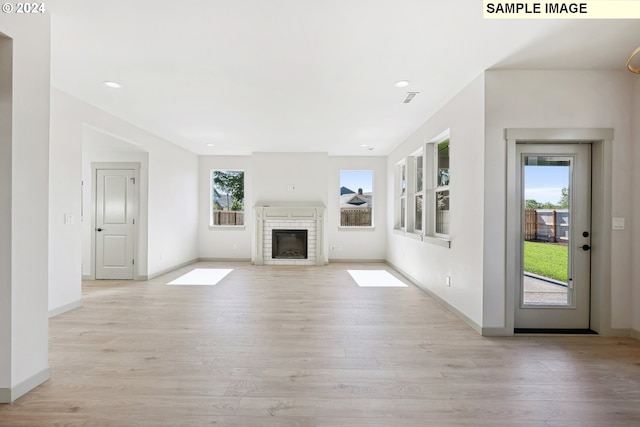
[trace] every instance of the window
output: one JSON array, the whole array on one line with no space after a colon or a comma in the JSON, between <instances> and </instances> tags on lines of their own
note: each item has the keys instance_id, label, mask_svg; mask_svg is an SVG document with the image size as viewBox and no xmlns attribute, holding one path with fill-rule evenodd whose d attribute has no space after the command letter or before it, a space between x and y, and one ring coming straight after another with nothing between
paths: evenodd
<instances>
[{"instance_id":1,"label":"window","mask_svg":"<svg viewBox=\"0 0 640 427\"><path fill-rule=\"evenodd\" d=\"M398 233L408 237L444 247L450 248L450 147L449 130L446 130L417 150L395 164L394 183L394 228Z\"/></svg>"},{"instance_id":2,"label":"window","mask_svg":"<svg viewBox=\"0 0 640 427\"><path fill-rule=\"evenodd\" d=\"M435 234L441 236L448 236L450 229L450 194L449 187L450 183L449 150L449 140L447 140L434 144L435 148L436 166L435 170L436 174L435 181L436 181L435 196Z\"/></svg>"},{"instance_id":3,"label":"window","mask_svg":"<svg viewBox=\"0 0 640 427\"><path fill-rule=\"evenodd\" d=\"M406 230L406 219L407 197L407 173L406 164L404 161L397 164L396 181L397 192L396 195L395 222L395 229Z\"/></svg>"},{"instance_id":4,"label":"window","mask_svg":"<svg viewBox=\"0 0 640 427\"><path fill-rule=\"evenodd\" d=\"M373 171L363 170L342 170L340 173L340 227L373 227L373 179L374 175Z\"/></svg>"},{"instance_id":5,"label":"window","mask_svg":"<svg viewBox=\"0 0 640 427\"><path fill-rule=\"evenodd\" d=\"M414 200L414 209L413 213L414 217L414 231L419 233L423 231L424 197L424 184L423 180L424 162L424 157L422 151L421 151L413 156L414 168L413 178L414 186L414 192L413 196Z\"/></svg>"},{"instance_id":6,"label":"window","mask_svg":"<svg viewBox=\"0 0 640 427\"><path fill-rule=\"evenodd\" d=\"M212 191L211 200L211 217L210 224L214 226L244 226L244 171L238 170L213 170L211 174Z\"/></svg>"}]
</instances>

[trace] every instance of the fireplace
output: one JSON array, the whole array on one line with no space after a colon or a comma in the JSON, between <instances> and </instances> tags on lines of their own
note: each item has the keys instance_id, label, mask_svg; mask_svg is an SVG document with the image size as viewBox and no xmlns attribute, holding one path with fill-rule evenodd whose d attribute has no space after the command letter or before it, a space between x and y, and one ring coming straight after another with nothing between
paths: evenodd
<instances>
[{"instance_id":1,"label":"fireplace","mask_svg":"<svg viewBox=\"0 0 640 427\"><path fill-rule=\"evenodd\" d=\"M277 265L324 266L327 260L324 247L324 217L325 207L320 203L297 204L272 202L267 204L261 203L255 207L255 230L252 261L256 265ZM291 231L296 232L301 231L306 234L306 243L296 248L306 252L296 258L286 258L282 256L278 256L278 252L274 252L274 231L284 231L291 237Z\"/></svg>"},{"instance_id":2,"label":"fireplace","mask_svg":"<svg viewBox=\"0 0 640 427\"><path fill-rule=\"evenodd\" d=\"M308 246L307 242L308 238L308 230L304 229L272 229L272 259L307 259L308 255Z\"/></svg>"}]
</instances>

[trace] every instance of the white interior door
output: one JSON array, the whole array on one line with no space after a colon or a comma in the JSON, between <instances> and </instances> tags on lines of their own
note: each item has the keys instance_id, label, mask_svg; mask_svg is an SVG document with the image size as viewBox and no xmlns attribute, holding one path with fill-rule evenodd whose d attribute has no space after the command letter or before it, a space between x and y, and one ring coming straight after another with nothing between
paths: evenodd
<instances>
[{"instance_id":1,"label":"white interior door","mask_svg":"<svg viewBox=\"0 0 640 427\"><path fill-rule=\"evenodd\" d=\"M96 224L95 233L96 279L134 279L134 238L135 216L135 170L107 170L97 169L96 174Z\"/></svg>"},{"instance_id":2,"label":"white interior door","mask_svg":"<svg viewBox=\"0 0 640 427\"><path fill-rule=\"evenodd\" d=\"M577 144L517 144L517 198L522 202L519 215L520 243L518 258L519 278L516 294L514 325L515 329L590 329L590 301L591 285L590 281L591 203L591 145L587 143Z\"/></svg>"}]
</instances>

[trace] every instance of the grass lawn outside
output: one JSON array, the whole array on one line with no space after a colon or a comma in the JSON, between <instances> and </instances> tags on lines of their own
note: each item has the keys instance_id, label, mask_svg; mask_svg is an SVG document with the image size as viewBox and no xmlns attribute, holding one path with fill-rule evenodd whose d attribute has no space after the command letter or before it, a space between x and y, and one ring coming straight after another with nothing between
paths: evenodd
<instances>
[{"instance_id":1,"label":"grass lawn outside","mask_svg":"<svg viewBox=\"0 0 640 427\"><path fill-rule=\"evenodd\" d=\"M564 283L568 283L568 246L556 244L524 241L524 271L556 280Z\"/></svg>"}]
</instances>

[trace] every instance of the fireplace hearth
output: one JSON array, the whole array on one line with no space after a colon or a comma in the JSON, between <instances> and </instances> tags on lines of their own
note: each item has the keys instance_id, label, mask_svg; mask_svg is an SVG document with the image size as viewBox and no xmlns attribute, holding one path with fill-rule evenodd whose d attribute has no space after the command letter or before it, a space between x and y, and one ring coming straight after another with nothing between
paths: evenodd
<instances>
[{"instance_id":1,"label":"fireplace hearth","mask_svg":"<svg viewBox=\"0 0 640 427\"><path fill-rule=\"evenodd\" d=\"M272 259L307 259L308 255L308 246L307 242L308 238L308 231L299 229L272 229Z\"/></svg>"}]
</instances>

